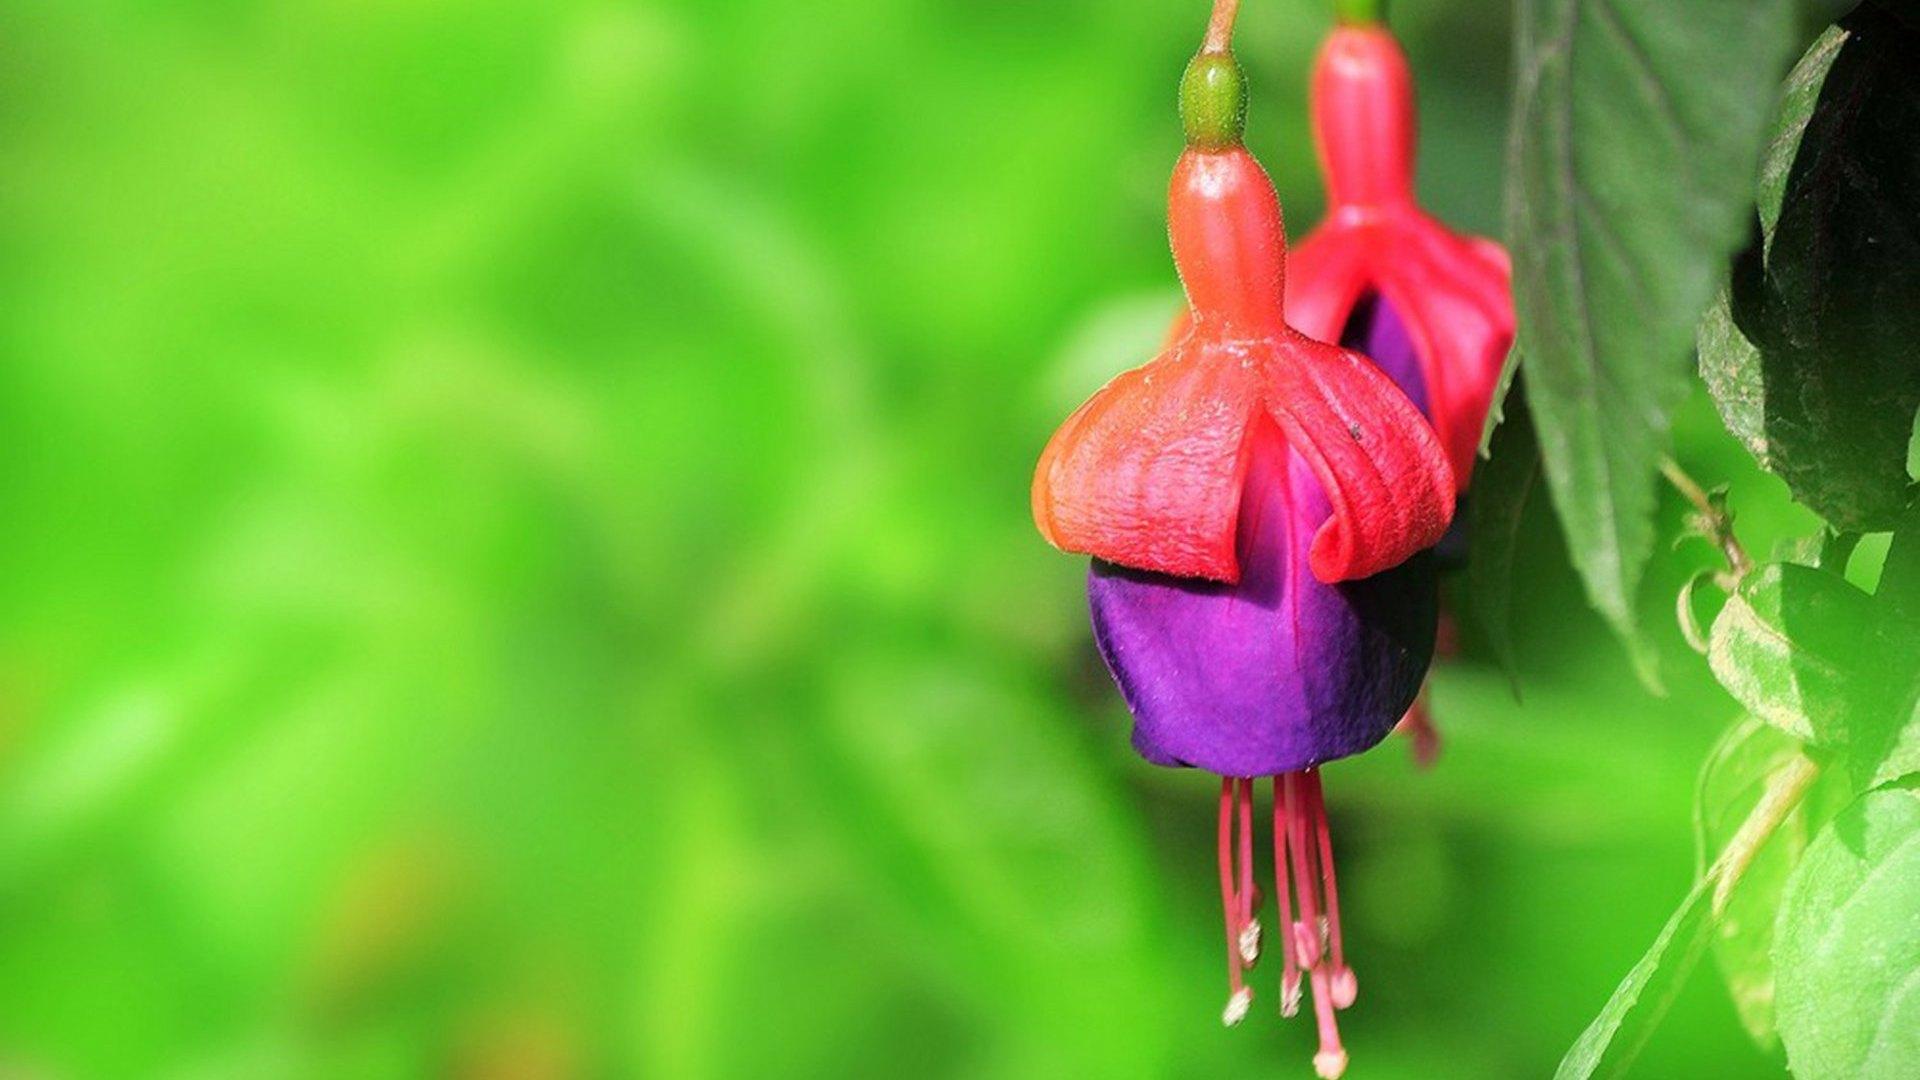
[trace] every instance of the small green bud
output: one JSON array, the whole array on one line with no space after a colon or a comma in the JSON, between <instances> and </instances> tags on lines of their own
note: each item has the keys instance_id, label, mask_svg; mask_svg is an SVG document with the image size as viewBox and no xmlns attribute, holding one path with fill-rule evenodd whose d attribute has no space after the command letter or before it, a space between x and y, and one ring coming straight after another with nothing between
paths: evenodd
<instances>
[{"instance_id":1,"label":"small green bud","mask_svg":"<svg viewBox=\"0 0 1920 1080\"><path fill-rule=\"evenodd\" d=\"M1194 57L1185 70L1180 85L1180 111L1188 145L1214 151L1239 144L1244 130L1247 100L1244 76L1231 52L1202 52Z\"/></svg>"}]
</instances>

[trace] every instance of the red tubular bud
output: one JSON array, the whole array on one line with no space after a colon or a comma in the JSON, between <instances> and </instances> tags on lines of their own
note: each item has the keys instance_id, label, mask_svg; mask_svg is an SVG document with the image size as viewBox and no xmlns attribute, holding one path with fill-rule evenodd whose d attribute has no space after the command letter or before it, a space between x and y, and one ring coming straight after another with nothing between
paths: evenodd
<instances>
[{"instance_id":1,"label":"red tubular bud","mask_svg":"<svg viewBox=\"0 0 1920 1080\"><path fill-rule=\"evenodd\" d=\"M1416 120L1412 79L1406 58L1393 34L1379 25L1348 25L1333 30L1318 55L1312 77L1312 119L1314 140L1327 181L1329 202L1335 214L1345 209L1400 205L1412 202Z\"/></svg>"},{"instance_id":2,"label":"red tubular bud","mask_svg":"<svg viewBox=\"0 0 1920 1080\"><path fill-rule=\"evenodd\" d=\"M1227 336L1270 334L1279 327L1283 305L1285 244L1281 212L1271 181L1259 163L1241 146L1217 152L1187 149L1176 166L1169 192L1169 234L1174 255L1195 319Z\"/></svg>"}]
</instances>

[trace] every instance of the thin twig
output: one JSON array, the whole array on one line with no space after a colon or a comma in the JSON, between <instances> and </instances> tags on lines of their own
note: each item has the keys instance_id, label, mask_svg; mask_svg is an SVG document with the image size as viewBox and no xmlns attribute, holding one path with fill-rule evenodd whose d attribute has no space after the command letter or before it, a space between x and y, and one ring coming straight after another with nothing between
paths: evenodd
<instances>
[{"instance_id":1,"label":"thin twig","mask_svg":"<svg viewBox=\"0 0 1920 1080\"><path fill-rule=\"evenodd\" d=\"M1752 567L1752 560L1734 534L1731 518L1722 507L1716 506L1711 496L1670 457L1662 456L1659 466L1661 473L1669 482L1694 508L1708 534L1708 538L1718 546L1735 576L1744 576Z\"/></svg>"}]
</instances>

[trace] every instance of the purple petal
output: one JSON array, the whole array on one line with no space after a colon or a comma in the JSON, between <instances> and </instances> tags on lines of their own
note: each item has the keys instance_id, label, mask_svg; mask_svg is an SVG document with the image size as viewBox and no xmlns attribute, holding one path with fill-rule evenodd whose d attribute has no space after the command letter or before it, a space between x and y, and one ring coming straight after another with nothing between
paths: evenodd
<instances>
[{"instance_id":1,"label":"purple petal","mask_svg":"<svg viewBox=\"0 0 1920 1080\"><path fill-rule=\"evenodd\" d=\"M1430 398L1414 345L1407 327L1390 305L1376 293L1368 293L1355 305L1343 330L1340 345L1366 355L1432 420ZM1441 570L1455 569L1464 565L1467 555L1467 517L1463 494L1456 505L1455 518L1435 549Z\"/></svg>"},{"instance_id":2,"label":"purple petal","mask_svg":"<svg viewBox=\"0 0 1920 1080\"><path fill-rule=\"evenodd\" d=\"M1098 647L1135 717L1133 746L1154 764L1195 766L1227 776L1260 776L1294 771L1365 750L1387 735L1416 695L1430 659L1436 620L1436 588L1432 559L1425 553L1386 573L1358 582L1328 585L1312 577L1306 557L1313 534L1331 510L1317 479L1274 430L1256 433L1237 536L1242 579L1233 586L1131 570L1096 561L1089 574L1089 598Z\"/></svg>"},{"instance_id":3,"label":"purple petal","mask_svg":"<svg viewBox=\"0 0 1920 1080\"><path fill-rule=\"evenodd\" d=\"M1429 396L1413 341L1405 324L1389 304L1375 292L1364 295L1351 311L1339 343L1342 347L1363 353L1391 378L1424 415L1432 418Z\"/></svg>"}]
</instances>

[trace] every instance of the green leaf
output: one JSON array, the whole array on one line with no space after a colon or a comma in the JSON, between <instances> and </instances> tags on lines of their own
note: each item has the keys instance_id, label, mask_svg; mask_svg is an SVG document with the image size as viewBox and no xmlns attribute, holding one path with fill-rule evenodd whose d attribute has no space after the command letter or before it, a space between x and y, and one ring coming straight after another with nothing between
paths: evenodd
<instances>
[{"instance_id":1,"label":"green leaf","mask_svg":"<svg viewBox=\"0 0 1920 1080\"><path fill-rule=\"evenodd\" d=\"M1906 461L1906 471L1909 479L1920 480L1920 411L1916 411L1907 448Z\"/></svg>"},{"instance_id":2,"label":"green leaf","mask_svg":"<svg viewBox=\"0 0 1920 1080\"><path fill-rule=\"evenodd\" d=\"M1882 647L1889 658L1885 674L1877 681L1882 694L1853 732L1849 764L1860 787L1873 787L1920 771L1920 671L1920 507L1910 508L1892 538L1875 595L1875 604L1881 617Z\"/></svg>"},{"instance_id":3,"label":"green leaf","mask_svg":"<svg viewBox=\"0 0 1920 1080\"><path fill-rule=\"evenodd\" d=\"M1744 241L1752 174L1794 33L1794 6L1784 0L1594 0L1523 0L1517 6L1517 82L1509 152L1508 228L1522 353L1549 486L1590 599L1625 641L1646 675L1652 660L1636 624L1635 597L1654 539L1655 473L1671 414L1686 392L1692 332L1717 285L1726 257Z\"/></svg>"},{"instance_id":4,"label":"green leaf","mask_svg":"<svg viewBox=\"0 0 1920 1080\"><path fill-rule=\"evenodd\" d=\"M1858 738L1858 748L1853 755L1853 767L1859 787L1872 788L1920 772L1920 695L1909 693L1906 707L1887 713L1889 724L1882 730L1865 732Z\"/></svg>"},{"instance_id":5,"label":"green leaf","mask_svg":"<svg viewBox=\"0 0 1920 1080\"><path fill-rule=\"evenodd\" d=\"M1913 992L1920 969L1920 792L1905 787L1867 792L1818 834L1789 880L1776 928L1775 967L1778 974L1778 1022L1792 1071L1801 1080L1911 1077L1920 1056L1920 995Z\"/></svg>"},{"instance_id":6,"label":"green leaf","mask_svg":"<svg viewBox=\"0 0 1920 1080\"><path fill-rule=\"evenodd\" d=\"M1907 456L1920 395L1920 365L1913 364L1914 341L1920 337L1920 85L1911 76L1920 36L1871 5L1819 38L1793 70L1762 169L1759 191L1761 243L1736 260L1731 281L1700 325L1698 341L1702 374L1730 431L1806 505L1843 529L1888 529L1912 496Z\"/></svg>"},{"instance_id":7,"label":"green leaf","mask_svg":"<svg viewBox=\"0 0 1920 1080\"><path fill-rule=\"evenodd\" d=\"M1521 363L1521 356L1517 349L1511 349L1505 359L1490 398L1489 408L1484 423L1478 446L1478 453L1481 458L1490 456L1492 438L1505 419L1507 404L1518 376Z\"/></svg>"},{"instance_id":8,"label":"green leaf","mask_svg":"<svg viewBox=\"0 0 1920 1080\"><path fill-rule=\"evenodd\" d=\"M1732 891L1712 938L1712 951L1743 1026L1763 1049L1778 1043L1774 1017L1775 986L1771 957L1775 916L1787 877L1809 840L1805 814L1796 808L1764 844ZM1702 870L1730 841L1767 788L1770 777L1800 754L1799 743L1757 719L1746 717L1727 731L1703 765L1696 790L1695 829Z\"/></svg>"},{"instance_id":9,"label":"green leaf","mask_svg":"<svg viewBox=\"0 0 1920 1080\"><path fill-rule=\"evenodd\" d=\"M1713 879L1702 876L1670 918L1649 949L1628 973L1598 1014L1573 1045L1556 1070L1555 1080L1581 1080L1598 1075L1611 1077L1623 1074L1663 1015L1707 944ZM1643 997L1649 999L1644 1007L1639 1007Z\"/></svg>"},{"instance_id":10,"label":"green leaf","mask_svg":"<svg viewBox=\"0 0 1920 1080\"><path fill-rule=\"evenodd\" d=\"M1837 531L1827 528L1810 535L1781 540L1773 546L1771 561L1794 563L1827 571L1837 575L1845 575L1853 553L1862 537L1859 533Z\"/></svg>"},{"instance_id":11,"label":"green leaf","mask_svg":"<svg viewBox=\"0 0 1920 1080\"><path fill-rule=\"evenodd\" d=\"M1522 392L1508 404L1505 420L1490 433L1487 442L1488 459L1477 467L1472 495L1468 507L1472 557L1468 564L1468 582L1472 603L1492 648L1512 683L1517 698L1519 690L1516 660L1511 631L1515 559L1527 508L1537 487L1541 469L1540 454Z\"/></svg>"},{"instance_id":12,"label":"green leaf","mask_svg":"<svg viewBox=\"0 0 1920 1080\"><path fill-rule=\"evenodd\" d=\"M1745 709L1799 740L1833 747L1847 742L1846 726L1870 680L1860 676L1868 671L1877 638L1871 633L1876 615L1872 598L1837 575L1794 563L1773 563L1758 568L1744 577L1715 620L1709 636L1708 663L1716 678Z\"/></svg>"},{"instance_id":13,"label":"green leaf","mask_svg":"<svg viewBox=\"0 0 1920 1080\"><path fill-rule=\"evenodd\" d=\"M1889 616L1911 627L1920 626L1920 505L1909 510L1893 534L1876 589L1876 599Z\"/></svg>"}]
</instances>

